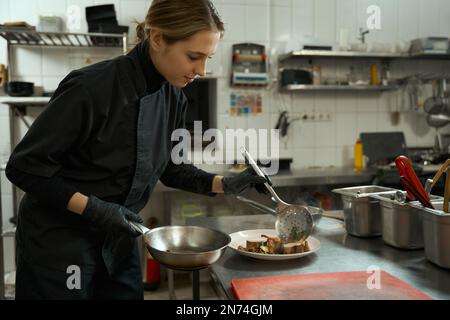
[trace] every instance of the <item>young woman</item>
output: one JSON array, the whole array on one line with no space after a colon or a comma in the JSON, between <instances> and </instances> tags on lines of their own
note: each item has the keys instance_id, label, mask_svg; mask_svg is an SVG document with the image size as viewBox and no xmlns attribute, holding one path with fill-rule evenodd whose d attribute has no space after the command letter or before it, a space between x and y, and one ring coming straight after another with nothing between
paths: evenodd
<instances>
[{"instance_id":1,"label":"young woman","mask_svg":"<svg viewBox=\"0 0 450 320\"><path fill-rule=\"evenodd\" d=\"M138 26L139 44L128 54L71 72L60 84L45 110L35 121L23 139L14 150L8 162L6 174L10 181L26 192L19 207L17 231L16 299L143 299L142 281L136 238L139 234L130 226L130 221L142 222L137 214L144 206L158 180L170 187L208 195L217 193L236 194L253 185L260 185L266 181L247 172L231 177L222 177L208 173L188 164L175 165L170 159L172 130L184 127L184 116L188 109L187 100L181 89L196 78L205 74L206 62L215 52L224 31L223 23L209 0L154 0L143 23Z\"/></svg>"}]
</instances>

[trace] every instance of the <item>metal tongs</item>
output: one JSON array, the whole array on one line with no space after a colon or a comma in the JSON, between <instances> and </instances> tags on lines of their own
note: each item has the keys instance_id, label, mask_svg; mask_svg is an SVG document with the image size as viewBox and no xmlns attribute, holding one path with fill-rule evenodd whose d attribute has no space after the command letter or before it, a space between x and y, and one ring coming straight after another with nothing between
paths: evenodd
<instances>
[{"instance_id":1,"label":"metal tongs","mask_svg":"<svg viewBox=\"0 0 450 320\"><path fill-rule=\"evenodd\" d=\"M272 182L268 176L268 175L263 172L258 166L253 158L249 153L244 147L241 147L241 151L244 157L249 163L257 175L262 177L266 179L266 181L265 186L274 199L277 203L282 205L283 206L288 206L291 205L285 202L279 197L275 191L272 186Z\"/></svg>"},{"instance_id":2,"label":"metal tongs","mask_svg":"<svg viewBox=\"0 0 450 320\"><path fill-rule=\"evenodd\" d=\"M417 199L423 206L429 208L434 209L429 196L422 185L413 168L408 158L404 156L400 156L395 159L395 163L400 175L401 182L407 193L408 198L413 201Z\"/></svg>"}]
</instances>

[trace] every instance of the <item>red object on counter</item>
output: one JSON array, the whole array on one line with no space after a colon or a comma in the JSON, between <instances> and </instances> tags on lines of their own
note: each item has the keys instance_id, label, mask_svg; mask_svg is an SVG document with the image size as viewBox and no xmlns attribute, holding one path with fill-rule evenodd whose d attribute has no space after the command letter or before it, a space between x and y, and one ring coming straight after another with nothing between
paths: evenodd
<instances>
[{"instance_id":1,"label":"red object on counter","mask_svg":"<svg viewBox=\"0 0 450 320\"><path fill-rule=\"evenodd\" d=\"M233 293L238 300L353 300L357 299L366 300L431 300L432 298L415 288L384 271L379 271L379 287L375 287L369 288L368 283L373 284L370 277L374 275L365 271L358 271L354 272L345 272L291 275L236 279L232 280L231 285Z\"/></svg>"},{"instance_id":2,"label":"red object on counter","mask_svg":"<svg viewBox=\"0 0 450 320\"><path fill-rule=\"evenodd\" d=\"M158 262L152 257L147 252L146 263L146 274L145 272L146 278L144 284L144 289L147 290L151 291L156 290L159 286L161 278L160 277L160 266Z\"/></svg>"},{"instance_id":3,"label":"red object on counter","mask_svg":"<svg viewBox=\"0 0 450 320\"><path fill-rule=\"evenodd\" d=\"M416 174L408 158L404 156L400 156L395 159L395 163L400 175L402 184L403 184L406 190L408 198L412 200L419 200L424 206L429 208L433 208L429 197Z\"/></svg>"}]
</instances>

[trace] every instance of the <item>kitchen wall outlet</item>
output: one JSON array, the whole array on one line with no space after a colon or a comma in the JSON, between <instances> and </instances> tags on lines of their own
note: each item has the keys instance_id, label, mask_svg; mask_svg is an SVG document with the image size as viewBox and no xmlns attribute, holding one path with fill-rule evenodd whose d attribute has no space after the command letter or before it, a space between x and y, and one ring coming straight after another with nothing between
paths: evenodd
<instances>
[{"instance_id":1,"label":"kitchen wall outlet","mask_svg":"<svg viewBox=\"0 0 450 320\"><path fill-rule=\"evenodd\" d=\"M316 121L321 121L319 122L326 121L331 121L331 114L327 113L318 113L316 119Z\"/></svg>"},{"instance_id":2,"label":"kitchen wall outlet","mask_svg":"<svg viewBox=\"0 0 450 320\"><path fill-rule=\"evenodd\" d=\"M305 112L307 113L303 113L300 115L300 119L301 121L310 122L320 122L331 121L332 119L332 117L330 113L322 112Z\"/></svg>"}]
</instances>

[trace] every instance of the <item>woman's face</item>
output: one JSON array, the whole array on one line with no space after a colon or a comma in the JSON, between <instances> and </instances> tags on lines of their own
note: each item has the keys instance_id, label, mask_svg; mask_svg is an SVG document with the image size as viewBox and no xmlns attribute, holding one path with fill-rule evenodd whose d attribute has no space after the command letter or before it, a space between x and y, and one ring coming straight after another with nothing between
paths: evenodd
<instances>
[{"instance_id":1,"label":"woman's face","mask_svg":"<svg viewBox=\"0 0 450 320\"><path fill-rule=\"evenodd\" d=\"M207 60L212 57L216 51L220 38L220 33L213 31L199 31L189 38L185 40L177 42L171 45L167 44L162 38L160 33L156 31L152 31L151 38L151 46L150 53L154 64L158 71L164 76L167 81L178 88L182 88L193 81L196 77L205 75L206 71Z\"/></svg>"}]
</instances>

